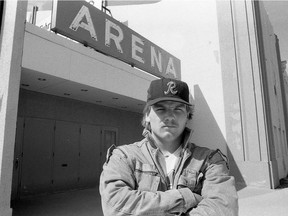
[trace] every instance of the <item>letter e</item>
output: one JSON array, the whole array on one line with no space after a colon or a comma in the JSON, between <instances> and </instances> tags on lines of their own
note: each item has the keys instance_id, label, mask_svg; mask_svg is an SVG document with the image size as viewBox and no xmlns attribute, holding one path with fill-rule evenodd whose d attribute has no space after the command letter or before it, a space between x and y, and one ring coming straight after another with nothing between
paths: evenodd
<instances>
[{"instance_id":1,"label":"letter e","mask_svg":"<svg viewBox=\"0 0 288 216\"><path fill-rule=\"evenodd\" d=\"M136 52L143 53L143 48L138 46L137 45L136 43L143 45L144 45L144 42L138 37L132 34L132 58L144 64L144 59L139 56L138 56Z\"/></svg>"}]
</instances>

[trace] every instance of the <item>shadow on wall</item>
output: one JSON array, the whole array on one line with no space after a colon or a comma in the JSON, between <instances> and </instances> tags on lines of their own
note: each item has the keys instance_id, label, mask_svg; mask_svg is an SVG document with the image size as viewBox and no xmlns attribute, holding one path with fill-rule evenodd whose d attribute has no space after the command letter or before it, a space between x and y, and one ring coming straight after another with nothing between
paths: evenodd
<instances>
[{"instance_id":1,"label":"shadow on wall","mask_svg":"<svg viewBox=\"0 0 288 216\"><path fill-rule=\"evenodd\" d=\"M194 89L194 96L195 112L193 118L191 127L194 132L191 141L195 143L196 145L201 146L207 147L213 149L219 149L228 157L230 166L230 172L235 178L236 182L237 190L240 190L246 186L243 176L242 176L238 167L223 135L218 125L216 120L213 115L205 98L199 86L195 84Z\"/></svg>"}]
</instances>

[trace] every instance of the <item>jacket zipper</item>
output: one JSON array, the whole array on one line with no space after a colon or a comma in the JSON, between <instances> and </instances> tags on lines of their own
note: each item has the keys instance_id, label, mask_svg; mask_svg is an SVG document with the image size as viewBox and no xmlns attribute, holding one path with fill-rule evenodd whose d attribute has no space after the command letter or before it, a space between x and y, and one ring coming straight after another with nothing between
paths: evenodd
<instances>
[{"instance_id":1,"label":"jacket zipper","mask_svg":"<svg viewBox=\"0 0 288 216\"><path fill-rule=\"evenodd\" d=\"M175 168L175 175L173 177L173 184L172 188L175 189L177 189L177 183L181 173L180 171L181 171L186 161L191 155L192 153L189 151L188 153L186 149L183 149L182 155ZM186 154L184 153L187 152Z\"/></svg>"}]
</instances>

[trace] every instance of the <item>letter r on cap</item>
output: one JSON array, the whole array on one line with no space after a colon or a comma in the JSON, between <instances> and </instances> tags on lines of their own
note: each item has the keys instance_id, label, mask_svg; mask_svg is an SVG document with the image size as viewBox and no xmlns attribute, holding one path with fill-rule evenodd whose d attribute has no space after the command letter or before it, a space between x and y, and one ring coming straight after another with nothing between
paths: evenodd
<instances>
[{"instance_id":1,"label":"letter r on cap","mask_svg":"<svg viewBox=\"0 0 288 216\"><path fill-rule=\"evenodd\" d=\"M167 83L168 88L166 92L165 90L164 92L166 95L170 92L175 95L176 93L177 95L177 90L175 89L176 87L176 83L172 81L171 81Z\"/></svg>"}]
</instances>

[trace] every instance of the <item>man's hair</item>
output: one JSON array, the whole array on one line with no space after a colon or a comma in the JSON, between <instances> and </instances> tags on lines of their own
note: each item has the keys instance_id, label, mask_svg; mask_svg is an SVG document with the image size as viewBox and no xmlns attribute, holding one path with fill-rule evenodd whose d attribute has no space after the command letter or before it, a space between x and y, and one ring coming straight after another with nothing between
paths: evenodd
<instances>
[{"instance_id":1,"label":"man's hair","mask_svg":"<svg viewBox=\"0 0 288 216\"><path fill-rule=\"evenodd\" d=\"M147 104L146 105L143 110L143 115L141 123L143 127L149 130L151 130L150 123L146 121L146 115L150 114L151 108L153 105L151 106ZM191 106L184 104L186 108L188 114L187 115L188 120L191 120L193 116L194 110L194 106Z\"/></svg>"}]
</instances>

